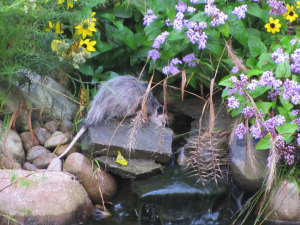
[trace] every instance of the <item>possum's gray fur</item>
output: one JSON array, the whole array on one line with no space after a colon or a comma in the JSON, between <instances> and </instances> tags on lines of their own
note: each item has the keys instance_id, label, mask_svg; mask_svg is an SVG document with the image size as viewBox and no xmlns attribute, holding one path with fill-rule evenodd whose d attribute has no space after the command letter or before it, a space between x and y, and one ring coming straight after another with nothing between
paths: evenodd
<instances>
[{"instance_id":1,"label":"possum's gray fur","mask_svg":"<svg viewBox=\"0 0 300 225\"><path fill-rule=\"evenodd\" d=\"M97 94L91 104L91 107L89 111L86 119L85 124L74 138L68 147L63 154L62 154L57 158L62 158L72 147L89 126L103 121L109 119L113 117L117 117L118 119L122 119L126 116L130 116L134 115L137 111L141 109L141 105L145 94L147 90L148 84L141 81L131 76L121 76L110 80L104 85L101 86ZM153 95L152 90L148 94L146 102L145 102L148 120L159 125L164 125L165 119L164 114L164 110L163 106L159 103ZM52 169L54 165L49 164L48 170Z\"/></svg>"}]
</instances>

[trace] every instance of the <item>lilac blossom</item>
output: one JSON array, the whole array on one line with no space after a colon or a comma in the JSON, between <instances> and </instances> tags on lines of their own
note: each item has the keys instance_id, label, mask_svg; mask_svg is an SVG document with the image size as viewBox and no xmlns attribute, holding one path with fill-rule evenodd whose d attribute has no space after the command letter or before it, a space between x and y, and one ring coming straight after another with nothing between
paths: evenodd
<instances>
[{"instance_id":1,"label":"lilac blossom","mask_svg":"<svg viewBox=\"0 0 300 225\"><path fill-rule=\"evenodd\" d=\"M250 132L252 136L256 139L260 138L262 137L261 130L262 129L259 129L256 123L250 127Z\"/></svg>"},{"instance_id":2,"label":"lilac blossom","mask_svg":"<svg viewBox=\"0 0 300 225\"><path fill-rule=\"evenodd\" d=\"M143 21L143 25L149 26L153 21L154 23L154 21L157 17L158 16L154 15L152 10L151 9L147 10L147 12L148 16L147 14L143 19L144 23Z\"/></svg>"},{"instance_id":3,"label":"lilac blossom","mask_svg":"<svg viewBox=\"0 0 300 225\"><path fill-rule=\"evenodd\" d=\"M266 85L274 86L272 87L276 90L282 86L282 81L278 79L275 79L275 78L272 71L264 71L262 75L260 81L257 83L263 87L268 86Z\"/></svg>"},{"instance_id":4,"label":"lilac blossom","mask_svg":"<svg viewBox=\"0 0 300 225\"><path fill-rule=\"evenodd\" d=\"M173 58L175 59L172 59L170 65L173 65L182 64L182 61L177 58Z\"/></svg>"},{"instance_id":5,"label":"lilac blossom","mask_svg":"<svg viewBox=\"0 0 300 225\"><path fill-rule=\"evenodd\" d=\"M200 0L190 0L190 4L191 3L197 4L200 3Z\"/></svg>"},{"instance_id":6,"label":"lilac blossom","mask_svg":"<svg viewBox=\"0 0 300 225\"><path fill-rule=\"evenodd\" d=\"M234 74L238 72L239 71L239 67L237 66L233 66L232 69L231 73L232 72Z\"/></svg>"},{"instance_id":7,"label":"lilac blossom","mask_svg":"<svg viewBox=\"0 0 300 225\"><path fill-rule=\"evenodd\" d=\"M175 17L175 18L173 22L173 29L180 31L181 31L183 26L183 22L184 14L182 12L178 12Z\"/></svg>"},{"instance_id":8,"label":"lilac blossom","mask_svg":"<svg viewBox=\"0 0 300 225\"><path fill-rule=\"evenodd\" d=\"M275 89L277 90L272 90L268 91L268 98L272 100L270 101L275 101L277 97L279 97L281 93L281 90L279 89Z\"/></svg>"},{"instance_id":9,"label":"lilac blossom","mask_svg":"<svg viewBox=\"0 0 300 225\"><path fill-rule=\"evenodd\" d=\"M165 20L166 26L173 26L173 22L172 24L169 18L168 18Z\"/></svg>"},{"instance_id":10,"label":"lilac blossom","mask_svg":"<svg viewBox=\"0 0 300 225\"><path fill-rule=\"evenodd\" d=\"M181 13L187 12L185 11L189 8L188 7L184 2L179 1L177 5L175 5L175 9L179 12L183 12Z\"/></svg>"},{"instance_id":11,"label":"lilac blossom","mask_svg":"<svg viewBox=\"0 0 300 225\"><path fill-rule=\"evenodd\" d=\"M255 90L255 89L259 82L256 80L251 80L251 83L246 86L246 89L249 90Z\"/></svg>"},{"instance_id":12,"label":"lilac blossom","mask_svg":"<svg viewBox=\"0 0 300 225\"><path fill-rule=\"evenodd\" d=\"M196 11L196 8L188 6L190 7L187 8L187 12L188 12L192 13Z\"/></svg>"},{"instance_id":13,"label":"lilac blossom","mask_svg":"<svg viewBox=\"0 0 300 225\"><path fill-rule=\"evenodd\" d=\"M153 60L157 60L160 56L162 54L158 53L160 52L155 49L151 50L150 51L149 49L148 54Z\"/></svg>"},{"instance_id":14,"label":"lilac blossom","mask_svg":"<svg viewBox=\"0 0 300 225\"><path fill-rule=\"evenodd\" d=\"M282 96L283 100L288 100L294 96L297 95L299 95L300 88L298 84L296 84L298 83L292 80L286 79L283 85L283 94ZM293 99L294 103L297 97Z\"/></svg>"},{"instance_id":15,"label":"lilac blossom","mask_svg":"<svg viewBox=\"0 0 300 225\"><path fill-rule=\"evenodd\" d=\"M287 10L288 9L284 6L284 2L282 1L272 0L268 0L267 3L271 9L269 12L270 14L279 15L280 15L284 14Z\"/></svg>"},{"instance_id":16,"label":"lilac blossom","mask_svg":"<svg viewBox=\"0 0 300 225\"><path fill-rule=\"evenodd\" d=\"M228 15L226 15L222 12L214 5L207 4L204 9L204 11L209 17L210 15L212 19L211 23L212 27L213 27L217 26L221 24L225 24L225 20L229 19L228 18Z\"/></svg>"},{"instance_id":17,"label":"lilac blossom","mask_svg":"<svg viewBox=\"0 0 300 225\"><path fill-rule=\"evenodd\" d=\"M204 3L210 5L214 3L216 1L214 0L204 0Z\"/></svg>"},{"instance_id":18,"label":"lilac blossom","mask_svg":"<svg viewBox=\"0 0 300 225\"><path fill-rule=\"evenodd\" d=\"M160 48L160 45L164 43L166 38L170 33L166 31L164 32L155 38L154 42L152 46L153 48L158 49Z\"/></svg>"},{"instance_id":19,"label":"lilac blossom","mask_svg":"<svg viewBox=\"0 0 300 225\"><path fill-rule=\"evenodd\" d=\"M196 58L195 57L194 53L190 53L192 54L189 54L183 57L182 61L185 62L187 62L189 67L192 67L197 66L195 65L200 63L193 61L196 60L200 60Z\"/></svg>"},{"instance_id":20,"label":"lilac blossom","mask_svg":"<svg viewBox=\"0 0 300 225\"><path fill-rule=\"evenodd\" d=\"M300 135L298 133L297 136L297 144L300 145Z\"/></svg>"},{"instance_id":21,"label":"lilac blossom","mask_svg":"<svg viewBox=\"0 0 300 225\"><path fill-rule=\"evenodd\" d=\"M201 31L194 31L193 29L189 29L186 33L187 36L190 40L192 44L198 43L198 49L205 49L206 47L206 43L207 43L206 39L208 38L206 34L204 34L206 33L200 30Z\"/></svg>"},{"instance_id":22,"label":"lilac blossom","mask_svg":"<svg viewBox=\"0 0 300 225\"><path fill-rule=\"evenodd\" d=\"M245 18L246 16L247 9L247 5L246 4L238 7L235 7L233 12L231 13L237 16L239 20L240 19Z\"/></svg>"},{"instance_id":23,"label":"lilac blossom","mask_svg":"<svg viewBox=\"0 0 300 225\"><path fill-rule=\"evenodd\" d=\"M232 96L228 98L228 107L233 109L238 108L239 108L240 104L238 100L239 99L237 99L233 96Z\"/></svg>"},{"instance_id":24,"label":"lilac blossom","mask_svg":"<svg viewBox=\"0 0 300 225\"><path fill-rule=\"evenodd\" d=\"M246 119L247 117L247 119L255 117L255 109L254 107L250 107L249 106L245 107L242 111L242 115L243 113Z\"/></svg>"},{"instance_id":25,"label":"lilac blossom","mask_svg":"<svg viewBox=\"0 0 300 225\"><path fill-rule=\"evenodd\" d=\"M298 126L297 131L300 131L300 118L296 118L298 119L295 119L291 122L289 123L294 124L296 123Z\"/></svg>"},{"instance_id":26,"label":"lilac blossom","mask_svg":"<svg viewBox=\"0 0 300 225\"><path fill-rule=\"evenodd\" d=\"M297 41L297 39L292 39L290 42L291 45L293 46Z\"/></svg>"},{"instance_id":27,"label":"lilac blossom","mask_svg":"<svg viewBox=\"0 0 300 225\"><path fill-rule=\"evenodd\" d=\"M171 74L175 74L180 72L180 70L176 67L172 65L168 66L165 66L162 71L165 75Z\"/></svg>"},{"instance_id":28,"label":"lilac blossom","mask_svg":"<svg viewBox=\"0 0 300 225\"><path fill-rule=\"evenodd\" d=\"M291 71L294 73L300 73L300 49L296 49L292 55L291 53L291 57L293 61L292 65L291 63L290 65Z\"/></svg>"},{"instance_id":29,"label":"lilac blossom","mask_svg":"<svg viewBox=\"0 0 300 225\"><path fill-rule=\"evenodd\" d=\"M243 138L246 133L246 129L243 123L240 123L235 130L235 134L237 135L239 139L243 139Z\"/></svg>"},{"instance_id":30,"label":"lilac blossom","mask_svg":"<svg viewBox=\"0 0 300 225\"><path fill-rule=\"evenodd\" d=\"M275 63L277 64L281 62L284 63L285 63L285 59L289 60L289 54L287 53L283 53L283 50L279 48L274 52L273 52L271 57L273 58Z\"/></svg>"},{"instance_id":31,"label":"lilac blossom","mask_svg":"<svg viewBox=\"0 0 300 225\"><path fill-rule=\"evenodd\" d=\"M291 113L293 116L297 116L300 110L292 110Z\"/></svg>"}]
</instances>

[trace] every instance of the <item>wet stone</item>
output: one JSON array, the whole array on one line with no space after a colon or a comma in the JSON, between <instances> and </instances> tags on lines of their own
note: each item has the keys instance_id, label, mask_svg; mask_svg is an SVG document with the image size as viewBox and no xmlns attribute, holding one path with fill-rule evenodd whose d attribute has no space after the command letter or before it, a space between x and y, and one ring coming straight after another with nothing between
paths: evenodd
<instances>
[{"instance_id":1,"label":"wet stone","mask_svg":"<svg viewBox=\"0 0 300 225\"><path fill-rule=\"evenodd\" d=\"M102 156L96 158L102 167L104 167L108 170L115 174L117 174L123 177L131 178L135 178L142 177L148 174L154 173L160 170L161 166L161 164L157 163L156 164L154 160L148 159L125 159L129 162L126 166L116 163L116 158L114 157L110 157Z\"/></svg>"}]
</instances>

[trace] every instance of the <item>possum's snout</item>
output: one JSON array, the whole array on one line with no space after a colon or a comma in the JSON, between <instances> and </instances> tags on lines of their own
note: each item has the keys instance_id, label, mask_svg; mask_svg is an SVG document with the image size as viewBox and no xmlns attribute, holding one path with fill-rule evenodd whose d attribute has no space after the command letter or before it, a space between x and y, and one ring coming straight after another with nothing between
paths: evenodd
<instances>
[{"instance_id":1,"label":"possum's snout","mask_svg":"<svg viewBox=\"0 0 300 225\"><path fill-rule=\"evenodd\" d=\"M156 113L155 113L151 115L150 116L149 120L154 123L160 126L165 126L166 120L164 107L160 105L156 110Z\"/></svg>"},{"instance_id":2,"label":"possum's snout","mask_svg":"<svg viewBox=\"0 0 300 225\"><path fill-rule=\"evenodd\" d=\"M160 115L164 113L164 107L163 106L159 106L157 109L157 114Z\"/></svg>"}]
</instances>

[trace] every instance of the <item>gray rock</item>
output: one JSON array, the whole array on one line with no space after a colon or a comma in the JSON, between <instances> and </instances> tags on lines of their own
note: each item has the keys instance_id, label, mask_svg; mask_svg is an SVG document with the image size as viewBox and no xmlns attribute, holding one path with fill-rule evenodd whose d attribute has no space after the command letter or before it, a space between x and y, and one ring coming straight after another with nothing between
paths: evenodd
<instances>
[{"instance_id":1,"label":"gray rock","mask_svg":"<svg viewBox=\"0 0 300 225\"><path fill-rule=\"evenodd\" d=\"M46 169L50 163L54 158L58 158L57 157L55 154L51 153L45 153L41 155L36 158L32 163L34 165L39 169Z\"/></svg>"},{"instance_id":2,"label":"gray rock","mask_svg":"<svg viewBox=\"0 0 300 225\"><path fill-rule=\"evenodd\" d=\"M32 136L30 132L24 132L20 134L20 135L24 149L26 152L31 148L35 146L38 146L39 144L39 142L37 138L33 135L34 136L32 139Z\"/></svg>"},{"instance_id":3,"label":"gray rock","mask_svg":"<svg viewBox=\"0 0 300 225\"><path fill-rule=\"evenodd\" d=\"M148 159L125 159L129 162L126 166L116 163L116 158L114 157L110 157L102 156L100 157L96 157L96 159L103 168L105 168L115 174L117 174L123 177L134 178L142 177L151 173L153 173L159 170L162 168L161 164L157 164L154 160Z\"/></svg>"},{"instance_id":4,"label":"gray rock","mask_svg":"<svg viewBox=\"0 0 300 225\"><path fill-rule=\"evenodd\" d=\"M68 148L69 144L64 144L66 145L61 145L56 148L55 154L58 156L59 156L64 153L67 148ZM68 152L64 157L63 155L63 158L67 158L69 155L75 152L81 152L81 149L79 145L77 144L75 144Z\"/></svg>"},{"instance_id":5,"label":"gray rock","mask_svg":"<svg viewBox=\"0 0 300 225\"><path fill-rule=\"evenodd\" d=\"M37 128L41 128L41 126L38 120L33 120L32 122L32 126L33 130Z\"/></svg>"},{"instance_id":6,"label":"gray rock","mask_svg":"<svg viewBox=\"0 0 300 225\"><path fill-rule=\"evenodd\" d=\"M90 155L90 151L97 155L108 155L113 157L117 156L119 149L123 156L128 157L129 139L131 124L124 123L116 130L119 124L119 121L111 120L106 123L90 126L81 142L82 146L83 154ZM173 136L173 130L166 128L162 128L150 122L149 125L145 124L145 126L140 128L140 131L136 132L135 139L132 146L134 150L130 155L130 158L151 159L161 162L169 162L172 152L171 147ZM109 152L105 149L110 145ZM110 140L113 135L112 141Z\"/></svg>"},{"instance_id":7,"label":"gray rock","mask_svg":"<svg viewBox=\"0 0 300 225\"><path fill-rule=\"evenodd\" d=\"M56 171L62 171L62 163L61 159L57 158L53 158L51 162L47 168L47 170Z\"/></svg>"},{"instance_id":8,"label":"gray rock","mask_svg":"<svg viewBox=\"0 0 300 225\"><path fill-rule=\"evenodd\" d=\"M52 134L57 131L57 129L59 125L59 123L55 121L52 121L48 122L44 125L47 130Z\"/></svg>"},{"instance_id":9,"label":"gray rock","mask_svg":"<svg viewBox=\"0 0 300 225\"><path fill-rule=\"evenodd\" d=\"M27 151L26 158L26 160L31 163L39 156L44 154L47 153L52 153L49 150L41 146L35 146L31 148Z\"/></svg>"},{"instance_id":10,"label":"gray rock","mask_svg":"<svg viewBox=\"0 0 300 225\"><path fill-rule=\"evenodd\" d=\"M78 176L78 179L82 180L82 184L94 204L102 204L102 200L101 195L99 191L99 183L100 185L103 196L104 202L109 202L115 197L117 190L117 184L115 180L111 175L107 173L101 168L100 176L97 172L94 177L94 172L96 168L92 168L92 164L90 160L85 156L79 153L72 153L65 161L63 167L63 171L68 172L77 176Z\"/></svg>"},{"instance_id":11,"label":"gray rock","mask_svg":"<svg viewBox=\"0 0 300 225\"><path fill-rule=\"evenodd\" d=\"M300 223L300 199L298 185L293 182L295 181L283 181L279 188L275 187L273 189L264 201L264 205L268 203L263 213L263 217L267 217L267 220L273 220L271 221L282 222L279 224L286 224L289 222L294 222L298 224Z\"/></svg>"},{"instance_id":12,"label":"gray rock","mask_svg":"<svg viewBox=\"0 0 300 225\"><path fill-rule=\"evenodd\" d=\"M65 134L61 133L63 132L57 131L53 133L49 139L48 138L44 145L45 148L53 149L57 147L59 145L63 145L69 142L69 135Z\"/></svg>"},{"instance_id":13,"label":"gray rock","mask_svg":"<svg viewBox=\"0 0 300 225\"><path fill-rule=\"evenodd\" d=\"M11 169L15 167L21 167L25 160L25 153L22 145L22 141L20 137L16 132L11 129L8 132L8 134L6 138L5 136L5 132L2 133L0 141L0 168L4 168ZM4 122L0 121L0 130L2 130L3 123Z\"/></svg>"},{"instance_id":14,"label":"gray rock","mask_svg":"<svg viewBox=\"0 0 300 225\"><path fill-rule=\"evenodd\" d=\"M25 170L34 171L32 170L37 170L38 168L34 165L28 162L26 162L24 163L22 168Z\"/></svg>"},{"instance_id":15,"label":"gray rock","mask_svg":"<svg viewBox=\"0 0 300 225\"><path fill-rule=\"evenodd\" d=\"M70 133L74 130L73 128L73 124L70 120L66 119L63 119L61 123L59 123L58 130L59 131L63 132L64 133Z\"/></svg>"},{"instance_id":16,"label":"gray rock","mask_svg":"<svg viewBox=\"0 0 300 225\"><path fill-rule=\"evenodd\" d=\"M39 127L38 127L33 130L33 131L40 144L43 145L45 144L46 140L50 138L51 136L51 135L47 130L47 129Z\"/></svg>"},{"instance_id":17,"label":"gray rock","mask_svg":"<svg viewBox=\"0 0 300 225\"><path fill-rule=\"evenodd\" d=\"M71 99L73 98L72 94L65 89L58 83L50 77L43 77L35 73L33 73L29 70L23 70L19 72L26 75L29 78L31 82L25 83L21 88L25 93L24 97L31 103L33 108L43 109L42 118L43 120L50 121L54 118L58 120L65 118L72 120L73 115L76 105ZM40 110L34 110L32 113L32 118L38 120L40 116ZM70 97L68 98L64 96Z\"/></svg>"},{"instance_id":18,"label":"gray rock","mask_svg":"<svg viewBox=\"0 0 300 225\"><path fill-rule=\"evenodd\" d=\"M267 164L267 159L269 154L269 150L258 150L254 149L253 153L255 157L255 171L251 167L249 161L245 162L246 156L245 158L246 152L246 139L239 139L235 136L230 146L230 166L232 178L235 184L244 190L248 192L252 192L253 193L257 191L261 188L263 181L268 173L269 171ZM253 138L253 146L256 146L258 140Z\"/></svg>"},{"instance_id":19,"label":"gray rock","mask_svg":"<svg viewBox=\"0 0 300 225\"><path fill-rule=\"evenodd\" d=\"M58 225L73 224L85 220L92 215L93 209L92 203L82 185L70 175L65 173L50 171L35 171L13 170L15 171L0 170L0 177L2 178L0 184L0 197L1 213L15 219L22 224L54 224ZM0 216L0 224L4 225L13 224L6 217ZM11 177L14 173L17 179L15 185L11 185ZM21 177L27 180L30 186L21 185Z\"/></svg>"}]
</instances>

